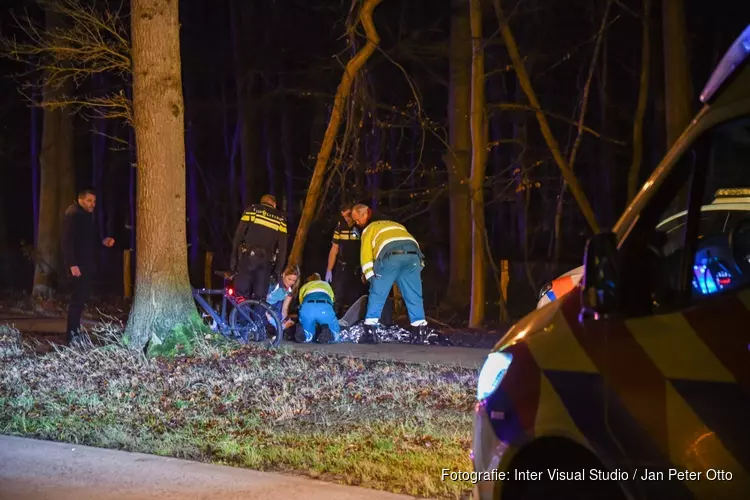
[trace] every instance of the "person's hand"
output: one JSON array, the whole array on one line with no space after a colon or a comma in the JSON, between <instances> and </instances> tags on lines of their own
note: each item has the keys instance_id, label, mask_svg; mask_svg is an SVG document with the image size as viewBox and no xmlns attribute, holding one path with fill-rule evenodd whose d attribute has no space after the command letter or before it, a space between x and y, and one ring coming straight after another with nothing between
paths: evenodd
<instances>
[{"instance_id":1,"label":"person's hand","mask_svg":"<svg viewBox=\"0 0 750 500\"><path fill-rule=\"evenodd\" d=\"M70 266L70 271L73 277L79 277L82 275L78 266L72 266L71 268Z\"/></svg>"},{"instance_id":2,"label":"person's hand","mask_svg":"<svg viewBox=\"0 0 750 500\"><path fill-rule=\"evenodd\" d=\"M105 247L111 248L115 244L115 240L114 239L110 237L105 237L102 242Z\"/></svg>"},{"instance_id":3,"label":"person's hand","mask_svg":"<svg viewBox=\"0 0 750 500\"><path fill-rule=\"evenodd\" d=\"M283 329L287 329L294 325L296 323L293 321L294 320L288 319L287 320L283 322Z\"/></svg>"},{"instance_id":4,"label":"person's hand","mask_svg":"<svg viewBox=\"0 0 750 500\"><path fill-rule=\"evenodd\" d=\"M331 270L327 270L326 272L325 279L326 282L331 283L332 279L332 272Z\"/></svg>"},{"instance_id":5,"label":"person's hand","mask_svg":"<svg viewBox=\"0 0 750 500\"><path fill-rule=\"evenodd\" d=\"M361 275L361 280L363 284L368 284L369 280L366 278L364 274Z\"/></svg>"}]
</instances>

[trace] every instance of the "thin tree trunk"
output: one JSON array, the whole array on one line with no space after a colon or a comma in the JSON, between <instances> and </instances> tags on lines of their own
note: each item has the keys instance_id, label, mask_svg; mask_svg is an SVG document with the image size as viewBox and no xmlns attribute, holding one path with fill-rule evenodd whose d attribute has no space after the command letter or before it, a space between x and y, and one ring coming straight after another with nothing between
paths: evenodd
<instances>
[{"instance_id":1,"label":"thin tree trunk","mask_svg":"<svg viewBox=\"0 0 750 500\"><path fill-rule=\"evenodd\" d=\"M472 152L470 185L471 195L472 235L472 282L471 303L469 327L476 328L481 326L484 321L486 297L485 227L484 202L484 186L487 152L487 140L484 57L482 30L482 14L480 0L470 0L470 23L472 43L471 78L471 108L470 123Z\"/></svg>"},{"instance_id":2,"label":"thin tree trunk","mask_svg":"<svg viewBox=\"0 0 750 500\"><path fill-rule=\"evenodd\" d=\"M55 279L64 276L61 261L60 231L64 210L74 199L73 174L73 141L72 118L68 108L59 108L54 110L45 109L43 116L42 142L40 160L40 200L37 233L37 245L35 255L35 272L32 292L35 297L51 297L55 284ZM60 88L53 88L47 85L43 90L43 101L55 100L70 92L70 84ZM46 30L57 30L64 21L58 14L46 11Z\"/></svg>"},{"instance_id":3,"label":"thin tree trunk","mask_svg":"<svg viewBox=\"0 0 750 500\"><path fill-rule=\"evenodd\" d=\"M638 101L635 114L633 130L633 150L631 164L628 174L628 180L627 203L633 199L640 184L640 170L643 158L643 134L644 122L648 101L650 73L650 54L651 50L650 31L651 0L643 0L642 42L641 67Z\"/></svg>"},{"instance_id":4,"label":"thin tree trunk","mask_svg":"<svg viewBox=\"0 0 750 500\"><path fill-rule=\"evenodd\" d=\"M692 89L688 55L686 18L684 7L684 0L662 0L662 9L665 79L664 83L666 100L666 130L667 150L671 147L690 122L693 116Z\"/></svg>"},{"instance_id":5,"label":"thin tree trunk","mask_svg":"<svg viewBox=\"0 0 750 500\"><path fill-rule=\"evenodd\" d=\"M364 47L348 62L335 96L333 108L320 151L317 157L313 175L307 193L301 218L296 233L289 259L289 264L300 264L308 232L319 201L321 189L326 171L328 162L339 127L346 100L349 94L356 75L359 70L375 50L380 41L372 19L373 10L380 4L382 0L365 0L360 12L360 19L368 39Z\"/></svg>"},{"instance_id":6,"label":"thin tree trunk","mask_svg":"<svg viewBox=\"0 0 750 500\"><path fill-rule=\"evenodd\" d=\"M30 108L31 112L30 123L30 160L32 187L33 232L34 248L37 244L40 201L40 186L39 141L39 122L38 118L39 112L35 96L33 105Z\"/></svg>"},{"instance_id":7,"label":"thin tree trunk","mask_svg":"<svg viewBox=\"0 0 750 500\"><path fill-rule=\"evenodd\" d=\"M445 162L448 170L449 186L450 242L450 265L448 291L445 299L453 308L463 308L469 305L471 290L471 200L469 194L469 180L471 156L471 129L469 116L471 104L471 27L469 17L468 0L452 0L451 5L452 10L449 57L450 71L449 105L448 109L450 150L445 155Z\"/></svg>"},{"instance_id":8,"label":"thin tree trunk","mask_svg":"<svg viewBox=\"0 0 750 500\"><path fill-rule=\"evenodd\" d=\"M493 0L501 34L509 53L514 68L530 104L534 110L546 143L561 172L590 227L594 233L599 233L599 227L592 209L579 183L561 152L558 144L550 128L525 68L512 32L501 7L500 0Z\"/></svg>"},{"instance_id":9,"label":"thin tree trunk","mask_svg":"<svg viewBox=\"0 0 750 500\"><path fill-rule=\"evenodd\" d=\"M190 276L199 276L200 236L199 232L200 228L200 212L197 183L198 175L198 163L195 153L195 128L191 123L187 129L187 138L186 142L187 148L187 202L187 208L189 271Z\"/></svg>"},{"instance_id":10,"label":"thin tree trunk","mask_svg":"<svg viewBox=\"0 0 750 500\"><path fill-rule=\"evenodd\" d=\"M188 324L199 320L191 292L187 264L185 209L185 163L184 110L181 71L178 2L170 0L131 0L134 120L137 146L138 190L136 238L138 248L134 299L126 331L126 338L132 347L140 349L149 341L150 353L171 334L178 334Z\"/></svg>"},{"instance_id":11,"label":"thin tree trunk","mask_svg":"<svg viewBox=\"0 0 750 500\"><path fill-rule=\"evenodd\" d=\"M577 125L577 135L571 150L568 162L568 167L573 175L578 150L582 141L586 113L588 106L591 84L602 43L612 0L607 0L604 12L599 29L586 81L584 87L581 103L581 109ZM554 263L559 262L562 245L562 220L564 205L564 200L567 187L567 183L564 179L558 198L554 227L555 231Z\"/></svg>"},{"instance_id":12,"label":"thin tree trunk","mask_svg":"<svg viewBox=\"0 0 750 500\"><path fill-rule=\"evenodd\" d=\"M289 233L293 232L295 227L295 223L293 215L295 213L294 184L294 166L293 147L294 142L289 117L290 111L288 102L285 98L282 104L281 129L282 155L283 155L285 172L285 199Z\"/></svg>"}]
</instances>

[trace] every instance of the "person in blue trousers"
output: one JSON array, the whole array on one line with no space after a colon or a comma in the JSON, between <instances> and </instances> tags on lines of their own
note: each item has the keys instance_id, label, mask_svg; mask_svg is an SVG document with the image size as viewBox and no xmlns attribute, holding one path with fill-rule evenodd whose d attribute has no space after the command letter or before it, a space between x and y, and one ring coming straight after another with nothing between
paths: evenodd
<instances>
[{"instance_id":1,"label":"person in blue trousers","mask_svg":"<svg viewBox=\"0 0 750 500\"><path fill-rule=\"evenodd\" d=\"M356 204L352 211L352 217L359 227L363 229L361 237L360 260L364 276L370 285L367 310L365 317L365 331L373 342L378 343L378 326L382 310L395 281L401 291L408 313L411 325L412 343L424 343L427 338L427 324L423 302L421 272L424 265L424 257L415 238L401 224L388 220L372 220L372 211L366 204Z\"/></svg>"},{"instance_id":2,"label":"person in blue trousers","mask_svg":"<svg viewBox=\"0 0 750 500\"><path fill-rule=\"evenodd\" d=\"M328 329L331 334L331 342L335 343L340 341L340 326L333 307L334 301L334 294L331 287L318 273L314 274L307 278L305 284L301 287L299 297L300 304L299 315L299 323L295 337L298 342L308 343L313 341L317 325L321 325L323 329Z\"/></svg>"}]
</instances>

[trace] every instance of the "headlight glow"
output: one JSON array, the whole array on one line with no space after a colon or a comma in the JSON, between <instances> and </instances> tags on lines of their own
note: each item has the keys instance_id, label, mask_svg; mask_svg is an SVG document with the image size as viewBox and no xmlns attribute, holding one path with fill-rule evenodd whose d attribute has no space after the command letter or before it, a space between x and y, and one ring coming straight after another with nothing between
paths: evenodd
<instances>
[{"instance_id":1,"label":"headlight glow","mask_svg":"<svg viewBox=\"0 0 750 500\"><path fill-rule=\"evenodd\" d=\"M479 374L477 386L477 400L481 401L487 398L494 392L501 382L507 371L512 360L512 354L504 352L493 352L489 354L482 367Z\"/></svg>"}]
</instances>

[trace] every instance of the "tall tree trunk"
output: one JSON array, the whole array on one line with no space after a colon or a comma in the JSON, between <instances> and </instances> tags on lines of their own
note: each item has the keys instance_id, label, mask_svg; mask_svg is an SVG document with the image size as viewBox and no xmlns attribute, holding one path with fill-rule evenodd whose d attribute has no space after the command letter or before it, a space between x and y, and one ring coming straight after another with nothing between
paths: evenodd
<instances>
[{"instance_id":1,"label":"tall tree trunk","mask_svg":"<svg viewBox=\"0 0 750 500\"><path fill-rule=\"evenodd\" d=\"M692 88L690 68L688 55L686 18L684 7L684 0L662 0L662 11L665 79L664 83L666 99L666 132L667 150L671 147L690 122L693 116Z\"/></svg>"},{"instance_id":2,"label":"tall tree trunk","mask_svg":"<svg viewBox=\"0 0 750 500\"><path fill-rule=\"evenodd\" d=\"M445 162L448 169L449 186L450 240L450 265L448 291L446 301L455 308L463 308L468 305L471 292L471 200L469 194L469 178L471 155L471 131L469 118L471 103L471 58L472 50L468 0L451 0L452 12L449 55L450 73L449 102L448 110L450 151L445 154Z\"/></svg>"},{"instance_id":3,"label":"tall tree trunk","mask_svg":"<svg viewBox=\"0 0 750 500\"><path fill-rule=\"evenodd\" d=\"M595 234L600 231L594 214L584 192L563 155L556 140L553 135L525 67L506 17L501 7L500 0L494 0L493 2L501 34L504 41L521 86L535 112L542 134L549 149L562 174L590 227Z\"/></svg>"},{"instance_id":4,"label":"tall tree trunk","mask_svg":"<svg viewBox=\"0 0 750 500\"><path fill-rule=\"evenodd\" d=\"M367 42L347 64L339 86L336 93L330 119L315 165L312 178L307 193L300 221L296 233L289 259L289 264L300 264L308 232L319 201L324 177L327 170L328 162L339 127L347 98L351 90L356 74L374 52L380 40L372 19L373 11L383 0L365 0L359 16L367 37Z\"/></svg>"},{"instance_id":5,"label":"tall tree trunk","mask_svg":"<svg viewBox=\"0 0 750 500\"><path fill-rule=\"evenodd\" d=\"M40 191L39 139L39 122L38 118L39 112L39 108L36 103L36 98L35 96L34 103L30 108L31 112L30 123L30 161L32 185L31 187L32 191L33 235L34 247L36 247L37 243L40 201Z\"/></svg>"},{"instance_id":6,"label":"tall tree trunk","mask_svg":"<svg viewBox=\"0 0 750 500\"><path fill-rule=\"evenodd\" d=\"M191 123L187 129L187 138L186 142L187 148L187 208L189 271L191 277L199 276L200 236L200 211L198 191L198 161L195 155L195 128Z\"/></svg>"},{"instance_id":7,"label":"tall tree trunk","mask_svg":"<svg viewBox=\"0 0 750 500\"><path fill-rule=\"evenodd\" d=\"M641 64L641 71L640 75L638 101L635 114L633 129L633 147L631 164L628 174L628 183L627 200L628 204L635 197L640 181L640 170L643 158L643 136L644 120L648 103L651 56L650 28L651 0L643 0L642 41Z\"/></svg>"},{"instance_id":8,"label":"tall tree trunk","mask_svg":"<svg viewBox=\"0 0 750 500\"><path fill-rule=\"evenodd\" d=\"M470 22L472 45L471 74L471 110L470 121L472 154L470 184L471 196L472 234L472 284L470 318L469 326L475 328L481 326L484 321L486 297L485 227L484 202L484 187L487 152L487 128L485 90L484 52L482 34L482 13L480 0L470 0Z\"/></svg>"},{"instance_id":9,"label":"tall tree trunk","mask_svg":"<svg viewBox=\"0 0 750 500\"><path fill-rule=\"evenodd\" d=\"M35 258L35 271L32 295L42 297L50 297L55 286L55 279L64 276L61 261L60 229L65 208L74 201L73 170L73 133L72 116L67 108L60 108L53 110L45 109L43 116L42 144L40 159L40 199ZM43 89L43 98L45 102L56 100L69 93L70 85L65 84L61 89L47 86ZM46 11L46 30L51 31L59 28L65 22L59 14Z\"/></svg>"},{"instance_id":10,"label":"tall tree trunk","mask_svg":"<svg viewBox=\"0 0 750 500\"><path fill-rule=\"evenodd\" d=\"M188 323L199 319L191 293L187 264L185 209L185 163L184 110L181 74L178 2L171 0L131 0L132 59L133 63L133 104L137 151L138 189L136 238L137 244L135 295L126 331L126 339L134 348L141 348L150 340L150 349L162 343L170 333L176 333Z\"/></svg>"},{"instance_id":11,"label":"tall tree trunk","mask_svg":"<svg viewBox=\"0 0 750 500\"><path fill-rule=\"evenodd\" d=\"M288 221L288 228L290 233L294 232L295 222L293 215L295 211L294 186L294 165L293 146L294 142L289 116L290 112L288 100L284 99L282 103L281 126L281 139L285 173L285 202Z\"/></svg>"}]
</instances>

